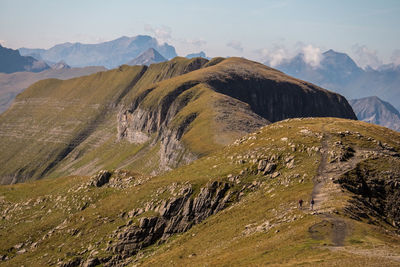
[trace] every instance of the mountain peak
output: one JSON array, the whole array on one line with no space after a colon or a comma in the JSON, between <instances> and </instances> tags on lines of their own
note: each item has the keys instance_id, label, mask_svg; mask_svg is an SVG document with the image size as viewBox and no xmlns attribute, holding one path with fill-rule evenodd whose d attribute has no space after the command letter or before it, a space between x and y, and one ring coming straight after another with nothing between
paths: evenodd
<instances>
[{"instance_id":1,"label":"mountain peak","mask_svg":"<svg viewBox=\"0 0 400 267\"><path fill-rule=\"evenodd\" d=\"M7 73L19 72L24 71L35 72L39 72L43 70L50 68L45 62L37 60L30 56L21 56L20 51L4 47L0 45L0 72Z\"/></svg>"},{"instance_id":2,"label":"mountain peak","mask_svg":"<svg viewBox=\"0 0 400 267\"><path fill-rule=\"evenodd\" d=\"M390 128L394 130L400 131L400 114L398 110L392 105L388 102L384 101L376 96L372 96L368 97L363 98L350 100L349 102L357 116L358 119L367 122L376 124Z\"/></svg>"},{"instance_id":3,"label":"mountain peak","mask_svg":"<svg viewBox=\"0 0 400 267\"><path fill-rule=\"evenodd\" d=\"M153 48L150 48L140 54L139 56L132 60L127 63L129 65L147 65L147 66L154 63L158 63L166 61L167 59L162 56L157 50Z\"/></svg>"},{"instance_id":4,"label":"mountain peak","mask_svg":"<svg viewBox=\"0 0 400 267\"><path fill-rule=\"evenodd\" d=\"M58 62L63 60L69 65L73 67L98 66L104 66L108 68L113 68L127 63L127 59L131 59L136 57L149 48L155 48L164 58L169 59L176 57L177 55L174 47L165 43L160 45L155 38L147 35L140 35L132 37L123 36L113 40L94 44L70 43L58 44L48 49L36 49L22 48L19 50L23 56L33 54L48 62Z\"/></svg>"}]
</instances>

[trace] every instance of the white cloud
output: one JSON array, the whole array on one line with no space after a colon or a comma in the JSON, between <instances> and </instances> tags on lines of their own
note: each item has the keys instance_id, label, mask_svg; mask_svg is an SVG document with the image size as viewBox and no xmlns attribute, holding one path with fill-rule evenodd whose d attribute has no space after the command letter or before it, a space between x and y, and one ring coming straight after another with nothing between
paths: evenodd
<instances>
[{"instance_id":1,"label":"white cloud","mask_svg":"<svg viewBox=\"0 0 400 267\"><path fill-rule=\"evenodd\" d=\"M391 62L392 60L393 64L397 66L400 65L400 49L395 49L397 50L394 50L391 57Z\"/></svg>"},{"instance_id":2,"label":"white cloud","mask_svg":"<svg viewBox=\"0 0 400 267\"><path fill-rule=\"evenodd\" d=\"M190 45L197 47L202 47L206 45L208 43L205 40L201 39L184 39L182 42L187 44Z\"/></svg>"},{"instance_id":3,"label":"white cloud","mask_svg":"<svg viewBox=\"0 0 400 267\"><path fill-rule=\"evenodd\" d=\"M225 45L234 49L239 52L243 52L243 50L244 50L242 45L240 41L231 41L229 42Z\"/></svg>"},{"instance_id":4,"label":"white cloud","mask_svg":"<svg viewBox=\"0 0 400 267\"><path fill-rule=\"evenodd\" d=\"M279 48L277 49L276 49L270 54L269 63L272 67L276 66L283 62L284 60L289 58L288 53L285 48Z\"/></svg>"},{"instance_id":5,"label":"white cloud","mask_svg":"<svg viewBox=\"0 0 400 267\"><path fill-rule=\"evenodd\" d=\"M287 60L291 59L296 56L300 53L303 55L304 61L308 64L313 67L318 67L323 57L322 54L322 49L318 47L314 46L310 44L307 45L298 41L291 50L282 44L276 44L270 49L265 48L254 51L258 56L258 60L272 67L275 67L280 64Z\"/></svg>"},{"instance_id":6,"label":"white cloud","mask_svg":"<svg viewBox=\"0 0 400 267\"><path fill-rule=\"evenodd\" d=\"M285 60L291 57L291 56L288 51L284 45L274 45L273 49L269 49L265 48L256 50L255 52L258 56L260 61L272 67L274 67L278 65L284 61Z\"/></svg>"},{"instance_id":7,"label":"white cloud","mask_svg":"<svg viewBox=\"0 0 400 267\"><path fill-rule=\"evenodd\" d=\"M302 52L304 56L304 60L305 62L313 67L318 67L322 58L321 48L315 47L311 45L307 45L302 48Z\"/></svg>"},{"instance_id":8,"label":"white cloud","mask_svg":"<svg viewBox=\"0 0 400 267\"><path fill-rule=\"evenodd\" d=\"M170 28L166 26L156 27L154 27L148 24L147 23L144 27L145 31L149 32L150 33L157 39L160 44L163 43L170 41L172 38L171 32L172 32Z\"/></svg>"},{"instance_id":9,"label":"white cloud","mask_svg":"<svg viewBox=\"0 0 400 267\"><path fill-rule=\"evenodd\" d=\"M354 44L352 48L354 52L355 56L355 61L363 68L369 66L373 68L376 68L382 65L382 60L378 57L377 53L378 54L377 50L374 50L370 49L365 45Z\"/></svg>"}]
</instances>

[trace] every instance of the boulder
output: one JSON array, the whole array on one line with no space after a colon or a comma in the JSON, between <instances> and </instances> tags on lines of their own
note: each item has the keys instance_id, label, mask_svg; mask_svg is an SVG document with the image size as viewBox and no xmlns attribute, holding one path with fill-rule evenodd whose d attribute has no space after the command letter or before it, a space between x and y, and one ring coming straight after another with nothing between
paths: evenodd
<instances>
[{"instance_id":1,"label":"boulder","mask_svg":"<svg viewBox=\"0 0 400 267\"><path fill-rule=\"evenodd\" d=\"M268 163L265 168L264 171L264 173L262 174L266 175L272 173L276 168L278 166L274 163Z\"/></svg>"},{"instance_id":2,"label":"boulder","mask_svg":"<svg viewBox=\"0 0 400 267\"><path fill-rule=\"evenodd\" d=\"M263 159L264 160L260 160L257 168L259 172L260 170L260 172L262 171L266 168L267 164L267 161Z\"/></svg>"},{"instance_id":3,"label":"boulder","mask_svg":"<svg viewBox=\"0 0 400 267\"><path fill-rule=\"evenodd\" d=\"M89 183L90 186L100 187L108 183L110 178L112 174L112 173L106 170L105 170L100 171L100 172L93 176L92 177Z\"/></svg>"}]
</instances>

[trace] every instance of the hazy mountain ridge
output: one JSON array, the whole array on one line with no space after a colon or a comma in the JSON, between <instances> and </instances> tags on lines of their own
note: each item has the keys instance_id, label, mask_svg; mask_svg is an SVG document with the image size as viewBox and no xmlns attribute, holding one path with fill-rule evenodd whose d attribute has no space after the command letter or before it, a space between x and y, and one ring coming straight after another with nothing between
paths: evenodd
<instances>
[{"instance_id":1,"label":"hazy mountain ridge","mask_svg":"<svg viewBox=\"0 0 400 267\"><path fill-rule=\"evenodd\" d=\"M50 68L45 62L41 61L29 56L21 56L19 51L7 48L0 45L0 73L10 73L26 71L35 72L39 72Z\"/></svg>"},{"instance_id":2,"label":"hazy mountain ridge","mask_svg":"<svg viewBox=\"0 0 400 267\"><path fill-rule=\"evenodd\" d=\"M40 56L44 60L55 62L64 61L69 65L73 67L98 66L104 66L108 68L114 68L120 65L125 64L129 61L135 58L141 53L149 48L153 48L166 58L170 59L177 56L175 48L165 43L163 44L159 44L156 39L145 35L139 35L134 37L121 37L111 41L94 44L70 43L58 44L49 49L40 49L20 48L19 50L22 55Z\"/></svg>"},{"instance_id":3,"label":"hazy mountain ridge","mask_svg":"<svg viewBox=\"0 0 400 267\"><path fill-rule=\"evenodd\" d=\"M400 115L399 111L394 108L391 104L382 100L375 96L358 99L354 99L349 101L349 102L357 116L358 119L367 122L387 127L400 132Z\"/></svg>"},{"instance_id":4,"label":"hazy mountain ridge","mask_svg":"<svg viewBox=\"0 0 400 267\"><path fill-rule=\"evenodd\" d=\"M138 57L128 62L127 65L132 65L130 66L139 65L145 65L147 66L151 64L163 62L168 60L162 56L158 51L153 48L149 48L138 56Z\"/></svg>"},{"instance_id":5,"label":"hazy mountain ridge","mask_svg":"<svg viewBox=\"0 0 400 267\"><path fill-rule=\"evenodd\" d=\"M209 60L212 58L208 57L207 57L204 51L202 51L198 53L191 53L186 55L185 57L190 59L191 58L200 57L205 58Z\"/></svg>"},{"instance_id":6,"label":"hazy mountain ridge","mask_svg":"<svg viewBox=\"0 0 400 267\"><path fill-rule=\"evenodd\" d=\"M389 100L398 110L400 107L400 67L392 65L383 66L375 70L371 68L363 69L358 66L347 54L330 50L323 53L319 65L315 66L306 63L303 54L299 54L295 57L284 61L275 67L284 72L295 77L312 82L320 86L339 93L350 99L355 99L375 95L384 100Z\"/></svg>"}]
</instances>

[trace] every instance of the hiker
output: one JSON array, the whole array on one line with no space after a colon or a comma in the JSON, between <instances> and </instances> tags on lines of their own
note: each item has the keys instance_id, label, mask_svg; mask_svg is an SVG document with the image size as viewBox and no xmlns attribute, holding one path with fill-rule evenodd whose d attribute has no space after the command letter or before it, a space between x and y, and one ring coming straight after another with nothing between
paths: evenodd
<instances>
[{"instance_id":1,"label":"hiker","mask_svg":"<svg viewBox=\"0 0 400 267\"><path fill-rule=\"evenodd\" d=\"M299 205L300 210L302 208L303 200L301 199L298 201Z\"/></svg>"},{"instance_id":2,"label":"hiker","mask_svg":"<svg viewBox=\"0 0 400 267\"><path fill-rule=\"evenodd\" d=\"M310 203L311 203L311 210L313 210L313 207L315 202L313 198L312 199Z\"/></svg>"}]
</instances>

